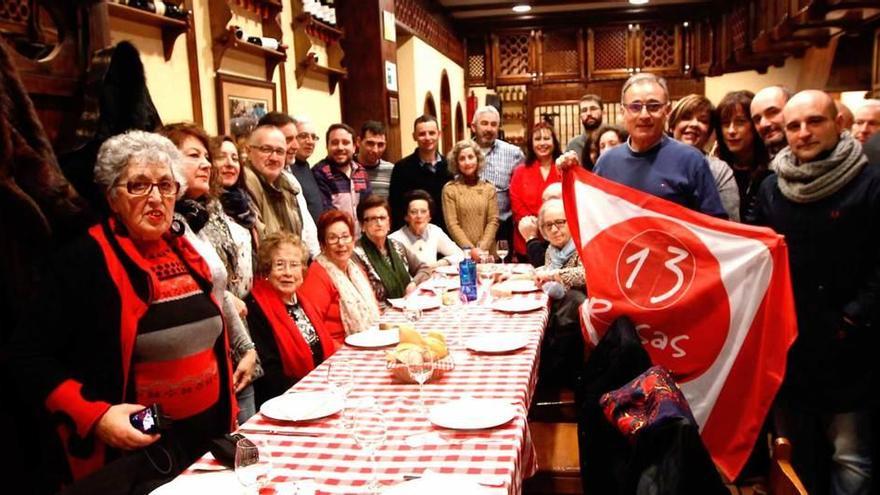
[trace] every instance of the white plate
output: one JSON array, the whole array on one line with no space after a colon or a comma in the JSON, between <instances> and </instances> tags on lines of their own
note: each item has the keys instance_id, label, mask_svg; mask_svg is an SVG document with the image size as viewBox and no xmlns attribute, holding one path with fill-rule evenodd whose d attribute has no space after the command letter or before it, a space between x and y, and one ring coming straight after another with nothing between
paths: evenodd
<instances>
[{"instance_id":1,"label":"white plate","mask_svg":"<svg viewBox=\"0 0 880 495\"><path fill-rule=\"evenodd\" d=\"M287 393L269 400L262 404L260 411L263 415L271 419L285 421L304 421L322 418L334 414L343 408L342 399L340 395L327 392L301 392L299 393Z\"/></svg>"},{"instance_id":2,"label":"white plate","mask_svg":"<svg viewBox=\"0 0 880 495\"><path fill-rule=\"evenodd\" d=\"M451 475L435 474L430 474L419 478L397 484L386 488L382 490L383 495L445 495L451 493L458 495L484 495L491 493L488 488L481 486L471 477Z\"/></svg>"},{"instance_id":3,"label":"white plate","mask_svg":"<svg viewBox=\"0 0 880 495\"><path fill-rule=\"evenodd\" d=\"M466 341L466 347L476 352L491 353L504 353L516 350L526 346L529 342L528 336L524 334L510 333L495 333L491 334L484 334L472 337Z\"/></svg>"},{"instance_id":4,"label":"white plate","mask_svg":"<svg viewBox=\"0 0 880 495\"><path fill-rule=\"evenodd\" d=\"M429 421L438 426L451 429L461 429L465 430L490 428L505 424L514 418L517 412L513 405L503 400L464 398L433 406L429 412Z\"/></svg>"},{"instance_id":5,"label":"white plate","mask_svg":"<svg viewBox=\"0 0 880 495\"><path fill-rule=\"evenodd\" d=\"M373 329L348 335L345 339L345 343L354 347L373 348L383 347L393 345L399 343L399 332L397 329L385 330L371 330Z\"/></svg>"},{"instance_id":6,"label":"white plate","mask_svg":"<svg viewBox=\"0 0 880 495\"><path fill-rule=\"evenodd\" d=\"M499 299L492 302L491 307L492 309L503 312L517 313L528 312L543 308L546 304L540 300L529 297L520 297L516 298Z\"/></svg>"},{"instance_id":7,"label":"white plate","mask_svg":"<svg viewBox=\"0 0 880 495\"><path fill-rule=\"evenodd\" d=\"M512 265L511 272L515 274L531 274L535 272L535 268L533 266L524 264L520 264L516 265Z\"/></svg>"},{"instance_id":8,"label":"white plate","mask_svg":"<svg viewBox=\"0 0 880 495\"><path fill-rule=\"evenodd\" d=\"M421 310L429 310L438 308L441 302L439 297L433 296L411 296L407 298L388 299L388 301L395 309L405 309L406 305L414 301Z\"/></svg>"},{"instance_id":9,"label":"white plate","mask_svg":"<svg viewBox=\"0 0 880 495\"><path fill-rule=\"evenodd\" d=\"M436 272L446 275L458 275L458 265L441 265L434 268Z\"/></svg>"},{"instance_id":10,"label":"white plate","mask_svg":"<svg viewBox=\"0 0 880 495\"><path fill-rule=\"evenodd\" d=\"M523 293L532 292L540 290L534 282L534 281L526 279L510 279L494 285L497 290L508 291L512 293Z\"/></svg>"},{"instance_id":11,"label":"white plate","mask_svg":"<svg viewBox=\"0 0 880 495\"><path fill-rule=\"evenodd\" d=\"M441 289L445 288L447 290L455 290L460 288L460 280L452 278L444 278L440 279L431 279L424 282L419 286L421 289L436 293L439 293Z\"/></svg>"}]
</instances>

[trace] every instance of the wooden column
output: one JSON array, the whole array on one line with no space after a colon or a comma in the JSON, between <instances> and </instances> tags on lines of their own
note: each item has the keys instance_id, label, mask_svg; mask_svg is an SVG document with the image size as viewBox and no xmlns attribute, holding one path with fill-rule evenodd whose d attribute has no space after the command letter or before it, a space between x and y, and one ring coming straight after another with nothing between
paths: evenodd
<instances>
[{"instance_id":1,"label":"wooden column","mask_svg":"<svg viewBox=\"0 0 880 495\"><path fill-rule=\"evenodd\" d=\"M376 120L385 123L387 144L385 159L393 162L401 158L400 127L399 121L392 122L389 110L389 98L399 98L398 92L387 91L385 80L385 62L397 63L396 57L397 43L386 40L383 33L383 10L394 14L394 0L360 0L356 2L336 2L336 11L339 24L345 28L345 36L341 42L345 56L345 65L348 72L348 78L341 82L341 108L343 121L358 130L366 120ZM395 29L392 22L391 29Z\"/></svg>"}]
</instances>

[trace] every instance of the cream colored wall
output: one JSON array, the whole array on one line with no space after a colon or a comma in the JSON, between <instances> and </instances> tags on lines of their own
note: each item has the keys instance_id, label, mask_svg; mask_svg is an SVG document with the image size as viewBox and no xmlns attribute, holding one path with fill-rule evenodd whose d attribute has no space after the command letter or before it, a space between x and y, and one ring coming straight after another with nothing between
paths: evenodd
<instances>
[{"instance_id":1,"label":"cream colored wall","mask_svg":"<svg viewBox=\"0 0 880 495\"><path fill-rule=\"evenodd\" d=\"M747 71L730 73L715 77L705 77L705 95L716 105L729 91L746 90L754 92L771 85L782 85L798 91L798 79L800 75L802 63L802 59L788 58L782 68L770 67L766 74L761 74L756 71Z\"/></svg>"},{"instance_id":2,"label":"cream colored wall","mask_svg":"<svg viewBox=\"0 0 880 495\"><path fill-rule=\"evenodd\" d=\"M466 100L464 92L464 69L417 37L411 37L398 45L397 56L398 81L400 104L401 149L404 156L408 154L416 147L416 143L412 138L412 122L423 113L425 99L428 92L432 95L439 115L441 102L440 98L441 74L445 68L449 80L452 120L451 125L455 126L455 108L460 103L463 113L466 109Z\"/></svg>"},{"instance_id":3,"label":"cream colored wall","mask_svg":"<svg viewBox=\"0 0 880 495\"><path fill-rule=\"evenodd\" d=\"M130 40L140 51L147 78L147 86L163 121L167 123L194 119L185 35L178 36L171 60L166 62L163 54L160 29L111 18L111 39L113 43L123 40ZM288 61L276 69L273 80L276 85L276 109L281 110L281 91L287 91L288 113L309 116L320 131L341 120L341 113L339 91L330 96L327 76L310 74L304 78L302 87L298 89L294 72L295 62L290 8L281 12L282 42L288 45ZM211 134L217 133L217 109L208 0L193 0L193 11L196 39L197 63L199 68L204 127ZM265 66L262 58L255 56L228 51L222 62L220 70L232 74L261 80L265 78ZM231 23L239 25L249 32L260 32L260 22L256 15L235 6ZM280 88L280 71L286 70L286 88ZM324 149L320 146L315 155L323 155Z\"/></svg>"}]
</instances>

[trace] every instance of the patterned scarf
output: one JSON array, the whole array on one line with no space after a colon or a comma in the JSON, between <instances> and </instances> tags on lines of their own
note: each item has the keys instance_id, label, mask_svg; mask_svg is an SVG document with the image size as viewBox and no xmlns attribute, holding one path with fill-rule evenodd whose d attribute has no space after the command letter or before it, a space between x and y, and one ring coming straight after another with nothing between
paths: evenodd
<instances>
[{"instance_id":1,"label":"patterned scarf","mask_svg":"<svg viewBox=\"0 0 880 495\"><path fill-rule=\"evenodd\" d=\"M220 201L226 214L235 220L240 225L249 230L253 228L256 222L256 216L254 212L251 208L251 202L250 198L244 189L235 185L234 187L225 189L220 197Z\"/></svg>"},{"instance_id":2,"label":"patterned scarf","mask_svg":"<svg viewBox=\"0 0 880 495\"><path fill-rule=\"evenodd\" d=\"M349 260L346 272L342 271L322 253L317 256L314 260L324 268L340 295L340 310L343 326L347 335L366 330L379 321L379 308L369 281L365 273L353 260Z\"/></svg>"},{"instance_id":3,"label":"patterned scarf","mask_svg":"<svg viewBox=\"0 0 880 495\"><path fill-rule=\"evenodd\" d=\"M551 245L548 246L547 251L550 262L550 267L554 269L559 269L563 268L565 264L575 253L575 244L572 238L561 248L557 248Z\"/></svg>"},{"instance_id":4,"label":"patterned scarf","mask_svg":"<svg viewBox=\"0 0 880 495\"><path fill-rule=\"evenodd\" d=\"M800 164L788 146L776 155L771 166L778 175L778 185L783 195L797 203L808 203L818 201L835 193L856 177L867 163L867 159L862 152L861 144L851 137L849 132L844 131L840 136L840 140L828 158Z\"/></svg>"},{"instance_id":5,"label":"patterned scarf","mask_svg":"<svg viewBox=\"0 0 880 495\"><path fill-rule=\"evenodd\" d=\"M385 243L385 249L389 256L386 258L366 235L362 235L358 244L364 251L370 264L376 272L386 290L386 297L390 299L403 297L407 286L412 280L406 265L392 244L390 239L386 238Z\"/></svg>"}]
</instances>

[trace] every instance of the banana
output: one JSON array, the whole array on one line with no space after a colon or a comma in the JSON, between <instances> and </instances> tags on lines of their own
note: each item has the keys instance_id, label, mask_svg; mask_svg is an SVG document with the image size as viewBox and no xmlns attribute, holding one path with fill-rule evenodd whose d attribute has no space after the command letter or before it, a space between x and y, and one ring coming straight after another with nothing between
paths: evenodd
<instances>
[{"instance_id":1,"label":"banana","mask_svg":"<svg viewBox=\"0 0 880 495\"><path fill-rule=\"evenodd\" d=\"M421 335L416 331L413 325L409 324L401 324L399 327L399 341L402 343L410 343L420 345L425 345Z\"/></svg>"},{"instance_id":2,"label":"banana","mask_svg":"<svg viewBox=\"0 0 880 495\"><path fill-rule=\"evenodd\" d=\"M433 337L429 336L424 339L427 347L431 352L434 356L435 359L442 359L448 355L448 351L445 343Z\"/></svg>"}]
</instances>

